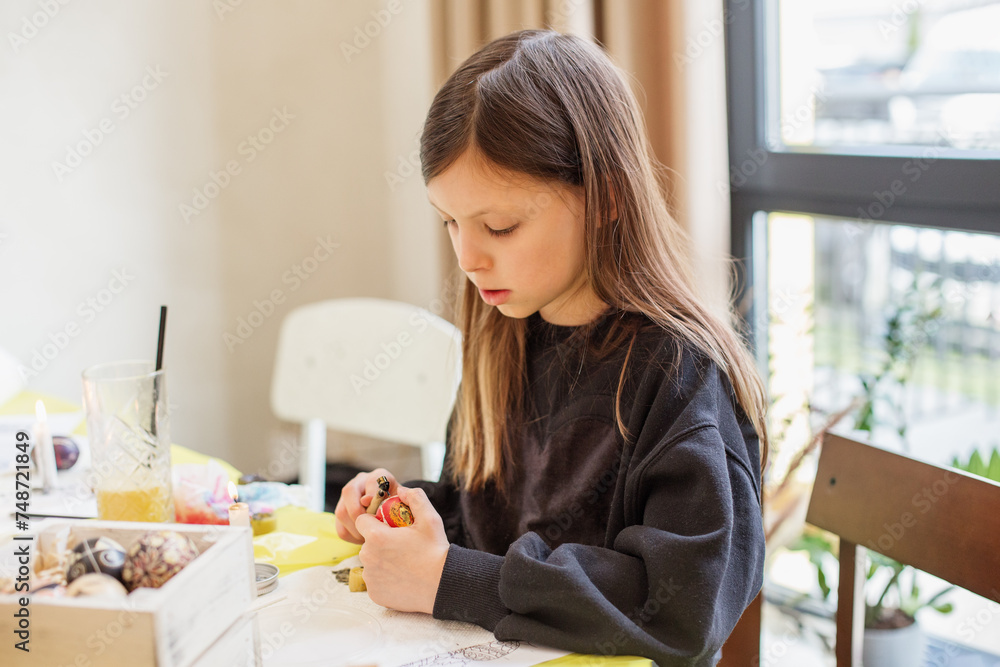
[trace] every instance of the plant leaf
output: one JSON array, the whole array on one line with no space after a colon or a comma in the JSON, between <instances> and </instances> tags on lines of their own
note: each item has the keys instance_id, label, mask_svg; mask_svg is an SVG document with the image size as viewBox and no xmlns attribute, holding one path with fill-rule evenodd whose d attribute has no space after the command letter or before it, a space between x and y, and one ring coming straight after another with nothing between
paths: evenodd
<instances>
[{"instance_id":1,"label":"plant leaf","mask_svg":"<svg viewBox=\"0 0 1000 667\"><path fill-rule=\"evenodd\" d=\"M978 450L974 450L971 456L968 464L966 470L971 473L985 478L987 472L987 468Z\"/></svg>"},{"instance_id":2,"label":"plant leaf","mask_svg":"<svg viewBox=\"0 0 1000 667\"><path fill-rule=\"evenodd\" d=\"M827 582L825 574L822 568L818 566L817 571L817 575L818 583L822 593L823 599L826 600L828 599L831 591L831 589Z\"/></svg>"},{"instance_id":3,"label":"plant leaf","mask_svg":"<svg viewBox=\"0 0 1000 667\"><path fill-rule=\"evenodd\" d=\"M991 454L990 461L987 472L987 478L1000 483L1000 451L995 447L994 447Z\"/></svg>"}]
</instances>

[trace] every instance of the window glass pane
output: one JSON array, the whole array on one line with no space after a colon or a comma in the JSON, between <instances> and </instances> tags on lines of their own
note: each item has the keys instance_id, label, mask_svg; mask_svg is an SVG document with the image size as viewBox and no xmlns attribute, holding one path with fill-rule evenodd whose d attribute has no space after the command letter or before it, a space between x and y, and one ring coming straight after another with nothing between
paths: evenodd
<instances>
[{"instance_id":1,"label":"window glass pane","mask_svg":"<svg viewBox=\"0 0 1000 667\"><path fill-rule=\"evenodd\" d=\"M767 599L801 610L787 613L797 619L816 613L803 630L785 630L789 620L765 616L764 651L795 645L795 659L776 655L773 665L833 664L832 656L814 637L833 638L832 606L823 602L815 567L810 564L807 541L781 538L797 527L785 508L808 496L817 458L798 456L821 428L843 413L832 431L940 465L951 465L956 458L964 469L975 451L987 469L1000 441L1000 236L788 213L763 213L766 236L767 329L772 465L767 478L772 500L764 522L776 537L770 542L792 546L773 557L766 581ZM953 614L923 613L919 623L931 637L924 664L993 664L1000 653L1000 615L995 613L996 604L957 588L945 600L955 606ZM920 573L921 600L946 588L946 582ZM982 631L968 632L968 620L983 612ZM826 554L826 575L836 575L836 558ZM793 461L803 462L791 476L787 473ZM878 586L868 586L870 602ZM802 603L802 592L814 598ZM825 582L836 590L835 578Z\"/></svg>"},{"instance_id":2,"label":"window glass pane","mask_svg":"<svg viewBox=\"0 0 1000 667\"><path fill-rule=\"evenodd\" d=\"M1000 149L1000 0L843 0L835 3L816 0L778 0L779 46L779 108L771 110L769 143L773 146L830 147L857 145L899 144L977 149Z\"/></svg>"},{"instance_id":3,"label":"window glass pane","mask_svg":"<svg viewBox=\"0 0 1000 667\"><path fill-rule=\"evenodd\" d=\"M937 464L949 464L955 456L964 462L977 449L988 462L990 451L1000 445L1000 243L998 236L773 212L768 216L769 370L775 440L793 450L808 439L818 422L854 405L835 429Z\"/></svg>"}]
</instances>

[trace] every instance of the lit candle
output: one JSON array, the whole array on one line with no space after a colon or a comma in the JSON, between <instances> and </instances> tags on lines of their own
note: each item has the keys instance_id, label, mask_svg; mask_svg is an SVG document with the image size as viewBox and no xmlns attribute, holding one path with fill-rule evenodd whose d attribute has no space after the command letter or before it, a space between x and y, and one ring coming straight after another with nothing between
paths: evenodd
<instances>
[{"instance_id":1,"label":"lit candle","mask_svg":"<svg viewBox=\"0 0 1000 667\"><path fill-rule=\"evenodd\" d=\"M36 422L33 429L33 438L37 452L38 474L41 480L43 492L48 492L58 487L56 459L50 430L47 424L47 416L43 401L39 399L36 403Z\"/></svg>"},{"instance_id":2,"label":"lit candle","mask_svg":"<svg viewBox=\"0 0 1000 667\"><path fill-rule=\"evenodd\" d=\"M249 507L247 503L237 502L237 492L236 485L230 481L228 485L229 494L233 500L233 504L228 509L230 526L246 527L250 527L250 522Z\"/></svg>"}]
</instances>

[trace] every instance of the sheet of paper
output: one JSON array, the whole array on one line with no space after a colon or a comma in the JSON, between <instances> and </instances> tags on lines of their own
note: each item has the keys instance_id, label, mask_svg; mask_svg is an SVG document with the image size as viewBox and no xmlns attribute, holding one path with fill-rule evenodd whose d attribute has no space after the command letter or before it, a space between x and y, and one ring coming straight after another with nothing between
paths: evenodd
<instances>
[{"instance_id":1,"label":"sheet of paper","mask_svg":"<svg viewBox=\"0 0 1000 667\"><path fill-rule=\"evenodd\" d=\"M278 589L269 595L288 597L258 613L265 667L294 667L311 665L308 659L293 663L294 656L312 654L316 650L322 650L322 664L331 666L374 665L381 667L457 667L487 663L496 667L526 667L567 655L566 651L538 647L525 642L499 642L491 632L469 623L436 620L426 614L397 612L373 603L366 593L351 593L346 585L338 582L332 571L361 565L355 556L335 566L314 567L280 578ZM322 634L313 633L311 626L329 619L327 647L323 645ZM348 633L338 636L337 618L344 618L343 624L351 626Z\"/></svg>"}]
</instances>

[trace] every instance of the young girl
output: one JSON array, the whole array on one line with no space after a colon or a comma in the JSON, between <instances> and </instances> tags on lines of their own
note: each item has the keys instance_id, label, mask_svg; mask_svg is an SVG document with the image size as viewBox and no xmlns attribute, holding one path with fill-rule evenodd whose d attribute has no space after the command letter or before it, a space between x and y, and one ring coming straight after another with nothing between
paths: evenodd
<instances>
[{"instance_id":1,"label":"young girl","mask_svg":"<svg viewBox=\"0 0 1000 667\"><path fill-rule=\"evenodd\" d=\"M683 234L665 207L636 101L623 75L597 46L578 38L547 31L524 31L496 40L468 59L439 90L426 119L420 152L430 201L442 217L465 278L459 316L463 339L463 379L448 430L445 471L440 482L400 485L383 469L360 475L343 489L336 511L340 537L363 544L360 555L371 600L388 607L477 623L502 639L518 639L589 654L645 656L662 665L713 665L739 617L761 588L764 551L760 498L765 432L766 392L736 332L698 301L688 269ZM405 529L389 528L366 513L381 474L390 477L391 489L410 506L416 523Z\"/></svg>"}]
</instances>

